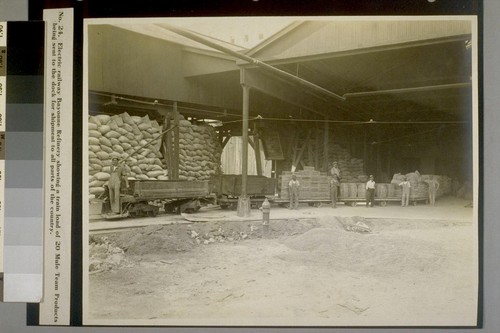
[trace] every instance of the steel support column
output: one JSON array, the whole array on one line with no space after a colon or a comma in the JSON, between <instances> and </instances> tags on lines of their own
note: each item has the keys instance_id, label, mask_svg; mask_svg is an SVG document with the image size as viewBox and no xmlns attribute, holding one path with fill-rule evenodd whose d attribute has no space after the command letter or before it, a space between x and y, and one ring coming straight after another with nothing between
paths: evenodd
<instances>
[{"instance_id":1,"label":"steel support column","mask_svg":"<svg viewBox=\"0 0 500 333\"><path fill-rule=\"evenodd\" d=\"M247 195L248 156L248 137L249 113L250 87L242 83L243 93L242 132L242 182L241 195L238 201L238 206L237 215L241 217L250 216L251 209L250 201Z\"/></svg>"}]
</instances>

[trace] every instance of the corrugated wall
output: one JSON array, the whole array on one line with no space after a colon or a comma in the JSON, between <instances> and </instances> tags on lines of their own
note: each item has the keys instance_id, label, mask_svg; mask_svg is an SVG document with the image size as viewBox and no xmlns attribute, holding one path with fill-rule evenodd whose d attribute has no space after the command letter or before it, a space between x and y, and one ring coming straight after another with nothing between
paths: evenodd
<instances>
[{"instance_id":1,"label":"corrugated wall","mask_svg":"<svg viewBox=\"0 0 500 333\"><path fill-rule=\"evenodd\" d=\"M89 26L89 89L96 91L104 91L122 94L163 99L186 100L189 86L182 73L182 51L179 46L115 27L103 25Z\"/></svg>"}]
</instances>

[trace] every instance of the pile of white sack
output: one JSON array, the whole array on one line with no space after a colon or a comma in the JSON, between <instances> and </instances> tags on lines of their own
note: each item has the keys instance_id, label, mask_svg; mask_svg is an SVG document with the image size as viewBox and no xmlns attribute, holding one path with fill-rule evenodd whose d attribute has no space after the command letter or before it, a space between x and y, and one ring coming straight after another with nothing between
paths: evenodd
<instances>
[{"instance_id":1,"label":"pile of white sack","mask_svg":"<svg viewBox=\"0 0 500 333\"><path fill-rule=\"evenodd\" d=\"M221 173L221 159L222 147L217 137L215 129L211 126L206 124L198 125L191 124L191 122L182 118L179 122L179 179L184 180L207 180L213 175Z\"/></svg>"},{"instance_id":2,"label":"pile of white sack","mask_svg":"<svg viewBox=\"0 0 500 333\"><path fill-rule=\"evenodd\" d=\"M110 168L113 156L125 160L127 174L129 178L147 180L151 179L162 180L168 179L168 172L164 167L160 150L162 129L156 120L150 120L147 115L143 117L131 116L126 113L118 115L103 115L89 116L88 121L89 187L89 193L94 196L100 195L104 190L103 186L110 176Z\"/></svg>"}]
</instances>

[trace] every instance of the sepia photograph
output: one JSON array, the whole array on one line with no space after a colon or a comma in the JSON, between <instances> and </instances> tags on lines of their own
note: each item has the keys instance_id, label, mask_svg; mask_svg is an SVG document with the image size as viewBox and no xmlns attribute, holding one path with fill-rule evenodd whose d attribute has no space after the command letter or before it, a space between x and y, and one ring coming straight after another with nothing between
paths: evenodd
<instances>
[{"instance_id":1,"label":"sepia photograph","mask_svg":"<svg viewBox=\"0 0 500 333\"><path fill-rule=\"evenodd\" d=\"M479 192L478 29L477 16L360 16L252 17L233 17L84 19L83 62L82 215L83 227L83 325L327 327L476 327L479 319Z\"/></svg>"}]
</instances>

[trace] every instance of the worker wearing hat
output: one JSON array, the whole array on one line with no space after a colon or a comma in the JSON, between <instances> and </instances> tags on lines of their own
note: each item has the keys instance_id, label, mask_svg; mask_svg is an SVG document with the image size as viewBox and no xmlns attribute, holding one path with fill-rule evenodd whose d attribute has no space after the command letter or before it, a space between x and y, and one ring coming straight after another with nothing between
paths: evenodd
<instances>
[{"instance_id":1,"label":"worker wearing hat","mask_svg":"<svg viewBox=\"0 0 500 333\"><path fill-rule=\"evenodd\" d=\"M330 170L330 174L332 177L336 177L340 182L341 176L341 172L339 168L338 167L338 163L335 161L334 161Z\"/></svg>"},{"instance_id":2,"label":"worker wearing hat","mask_svg":"<svg viewBox=\"0 0 500 333\"><path fill-rule=\"evenodd\" d=\"M339 190L341 177L341 173L339 168L337 162L333 162L331 168L329 172L331 177L330 182L330 192L331 204L333 208L336 208L337 199L339 194Z\"/></svg>"},{"instance_id":3,"label":"worker wearing hat","mask_svg":"<svg viewBox=\"0 0 500 333\"><path fill-rule=\"evenodd\" d=\"M375 192L376 184L374 180L374 176L370 174L368 182L366 184L366 207L370 207L368 206L374 207L375 201Z\"/></svg>"},{"instance_id":4,"label":"worker wearing hat","mask_svg":"<svg viewBox=\"0 0 500 333\"><path fill-rule=\"evenodd\" d=\"M288 186L289 194L289 209L298 209L299 203L300 187L300 183L297 179L296 175L294 174L293 173L292 178L289 182Z\"/></svg>"},{"instance_id":5,"label":"worker wearing hat","mask_svg":"<svg viewBox=\"0 0 500 333\"><path fill-rule=\"evenodd\" d=\"M337 161L332 163L332 167L330 170L330 195L332 208L336 208L337 198L338 198L338 194L340 183L341 176L340 175L340 170L338 167Z\"/></svg>"},{"instance_id":6,"label":"worker wearing hat","mask_svg":"<svg viewBox=\"0 0 500 333\"><path fill-rule=\"evenodd\" d=\"M110 171L110 177L108 183L109 196L112 213L121 214L120 199L120 193L121 183L124 179L127 188L129 187L128 180L125 174L126 173L123 159L120 163L119 157L112 157L112 165Z\"/></svg>"}]
</instances>

